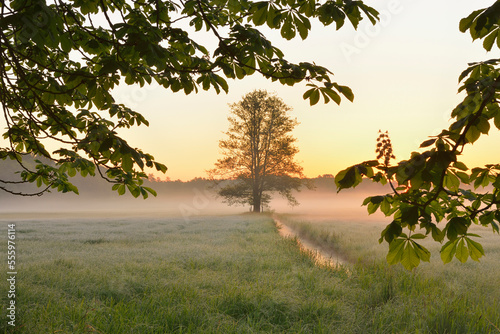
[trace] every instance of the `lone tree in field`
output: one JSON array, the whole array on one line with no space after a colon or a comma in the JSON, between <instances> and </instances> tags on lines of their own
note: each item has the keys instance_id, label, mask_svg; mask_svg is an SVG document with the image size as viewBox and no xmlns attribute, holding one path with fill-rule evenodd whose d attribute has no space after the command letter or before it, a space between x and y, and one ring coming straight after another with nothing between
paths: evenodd
<instances>
[{"instance_id":1,"label":"lone tree in field","mask_svg":"<svg viewBox=\"0 0 500 334\"><path fill-rule=\"evenodd\" d=\"M300 189L304 182L301 166L294 161L294 156L299 150L294 144L296 140L290 133L298 123L295 119L291 119L286 113L291 109L281 99L262 90L256 90L244 96L242 100L229 106L233 117L229 117L230 127L226 134L228 138L220 141L219 145L222 150L223 157L216 162L215 168L209 171L212 178L218 177L233 180L218 189L218 194L224 198L228 204L250 204L254 212L261 212L262 206L270 201L272 192L277 192L288 200L289 204L294 205L298 204L291 191Z\"/></svg>"},{"instance_id":2,"label":"lone tree in field","mask_svg":"<svg viewBox=\"0 0 500 334\"><path fill-rule=\"evenodd\" d=\"M18 178L0 179L0 190L19 195L15 183L33 183L42 188L23 195L39 195L50 189L77 194L78 190L68 179L75 175L99 175L113 184L113 189L122 194L128 190L134 196L147 197L153 190L142 186L147 166L165 172L166 166L154 160L153 156L131 146L117 134L119 129L149 124L142 115L115 101L111 90L121 83L142 85L154 82L171 91L189 94L200 89L228 92L227 79L241 79L255 73L288 86L307 81L309 88L303 97L315 105L321 97L340 103L340 94L352 101L353 97L349 89L334 82L330 71L311 62L293 63L261 33L259 25L279 31L282 37L288 40L299 36L304 40L311 29L310 19L339 28L349 21L356 29L364 16L374 24L378 18L378 12L361 1L315 1L293 0L289 1L205 0L120 1L112 0L17 0L0 2L0 101L3 118L0 125L5 142L0 142L0 161L10 159L18 163L22 172ZM33 167L21 159L26 154L42 157ZM201 30L207 31L201 38L193 32ZM209 36L217 40L210 49Z\"/></svg>"}]
</instances>

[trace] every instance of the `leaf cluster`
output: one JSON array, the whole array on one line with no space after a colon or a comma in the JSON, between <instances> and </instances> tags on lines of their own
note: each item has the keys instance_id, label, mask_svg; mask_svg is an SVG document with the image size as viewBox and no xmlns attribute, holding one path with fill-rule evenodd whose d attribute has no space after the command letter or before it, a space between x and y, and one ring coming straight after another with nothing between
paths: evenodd
<instances>
[{"instance_id":1,"label":"leaf cluster","mask_svg":"<svg viewBox=\"0 0 500 334\"><path fill-rule=\"evenodd\" d=\"M256 72L271 80L290 85L306 81L312 88L305 96L314 104L318 102L320 91L327 103L331 98L339 104L341 93L352 101L353 97L351 90L332 81L330 71L313 63L292 63L256 28L262 25L278 30L283 38L307 37L311 27L310 19L317 19L326 25L336 22L338 30L348 19L355 28L364 16L375 22L378 12L359 1L338 1L290 0L252 2L245 0L130 1L101 0L49 1L15 0L0 2L0 98L7 130L3 135L9 144L0 149L0 159L10 158L17 161L22 168L21 182L31 182L64 191L78 192L67 178L78 173L85 175L99 175L114 184L112 188L122 195L128 188L132 195L145 197L153 191L142 186L145 166L166 172L166 166L155 161L153 156L131 146L117 134L117 129L149 124L142 115L116 102L111 93L120 82L142 86L154 82L174 92L183 91L186 95L203 89L228 92L227 79L241 79ZM204 29L218 40L218 46L212 51L191 37L185 21L196 31ZM55 164L42 163L35 169L26 167L21 159L24 154L47 158ZM8 183L19 181L1 180L0 189L8 191ZM60 145L61 149L48 153L48 143Z\"/></svg>"},{"instance_id":2,"label":"leaf cluster","mask_svg":"<svg viewBox=\"0 0 500 334\"><path fill-rule=\"evenodd\" d=\"M392 192L388 194L368 197L363 203L371 214L378 210L388 217L392 217L392 221L381 233L380 242L386 241L389 245L387 259L390 264L400 263L409 270L418 266L421 261L430 261L430 252L418 241L427 237L444 244L441 249L441 259L446 263L455 258L464 263L469 257L477 262L485 254L481 244L471 238L480 237L468 231L472 224L491 227L494 232L499 233L500 215L500 163L469 169L460 159L465 146L475 143L481 136L489 133L492 124L500 131L500 59L492 59L487 61L472 63L459 77L460 86L459 91L465 93L465 98L452 112L453 123L439 134L423 142L419 152L413 152L410 158L391 165L392 149L387 135L380 136L377 145L377 160L366 161L339 172L334 179L339 190L357 186L365 178L384 184L389 184ZM461 32L469 31L473 39L484 39L484 48L489 51L493 46L493 40L497 39L500 20L499 1L490 7L476 11L459 23Z\"/></svg>"}]
</instances>

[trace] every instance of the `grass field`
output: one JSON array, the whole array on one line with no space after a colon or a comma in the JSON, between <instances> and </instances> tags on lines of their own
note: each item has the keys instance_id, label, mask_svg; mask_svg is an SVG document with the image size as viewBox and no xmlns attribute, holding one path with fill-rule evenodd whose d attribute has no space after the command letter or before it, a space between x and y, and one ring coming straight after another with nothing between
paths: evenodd
<instances>
[{"instance_id":1,"label":"grass field","mask_svg":"<svg viewBox=\"0 0 500 334\"><path fill-rule=\"evenodd\" d=\"M8 299L5 278L1 286L2 319L0 333L303 333L500 333L500 240L498 236L486 236L483 241L488 256L480 263L442 265L435 248L433 256L437 259L411 273L384 263L386 246L376 243L382 225L307 219L287 216L282 219L322 242L327 242L352 261L348 272L315 266L306 254L301 253L294 241L281 239L270 216L234 215L195 217L189 219L152 217L144 218L61 218L16 220L17 263L16 302L17 307L16 328L9 326L4 315ZM0 254L5 260L7 249L7 237L1 237ZM14 220L2 220L0 234L7 236L7 224Z\"/></svg>"}]
</instances>

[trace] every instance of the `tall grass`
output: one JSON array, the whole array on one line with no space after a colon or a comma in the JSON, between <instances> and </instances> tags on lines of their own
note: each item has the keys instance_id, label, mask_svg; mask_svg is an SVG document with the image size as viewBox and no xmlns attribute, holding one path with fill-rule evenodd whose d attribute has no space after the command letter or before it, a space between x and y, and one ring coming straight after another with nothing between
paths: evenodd
<instances>
[{"instance_id":1,"label":"tall grass","mask_svg":"<svg viewBox=\"0 0 500 334\"><path fill-rule=\"evenodd\" d=\"M449 266L425 266L412 273L385 264L382 257L373 253L372 232L361 237L362 227L353 234L342 223L314 222L307 229L330 231L340 249L364 261L354 261L350 273L317 266L289 240L280 238L270 216L238 215L220 217L197 217L187 220L175 218L86 219L82 218L17 221L18 263L17 299L18 311L15 329L6 324L4 314L0 323L0 333L282 333L496 333L500 322L498 282L498 269L493 261L477 265L468 263L463 270L451 270ZM0 298L4 312L7 301L6 285L1 283ZM6 238L1 238L0 256L6 256ZM7 221L2 221L0 233L6 235Z\"/></svg>"},{"instance_id":2,"label":"tall grass","mask_svg":"<svg viewBox=\"0 0 500 334\"><path fill-rule=\"evenodd\" d=\"M500 301L500 237L489 230L475 227L474 232L483 236L480 240L485 249L486 255L479 264L471 260L464 264L457 261L444 265L439 256L440 244L427 240L426 245L433 254L430 263L423 263L412 272L407 272L399 266L390 266L386 264L387 243L379 244L378 239L384 226L382 223L343 222L330 219L318 219L307 217L281 216L280 219L310 239L318 235L317 244L325 243L325 236L329 236L329 242L335 243L335 248L340 250L351 260L353 269L353 281L358 281L363 289L362 293L355 298L359 301L363 300L369 311L365 313L372 321L372 330L378 333L418 332L423 333L500 333L500 311L498 307Z\"/></svg>"}]
</instances>

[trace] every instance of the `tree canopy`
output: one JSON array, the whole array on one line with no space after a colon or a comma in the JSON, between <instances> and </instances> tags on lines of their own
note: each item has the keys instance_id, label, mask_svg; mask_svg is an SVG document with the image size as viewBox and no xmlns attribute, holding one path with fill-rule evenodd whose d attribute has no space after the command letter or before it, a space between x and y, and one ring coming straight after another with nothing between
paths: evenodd
<instances>
[{"instance_id":1,"label":"tree canopy","mask_svg":"<svg viewBox=\"0 0 500 334\"><path fill-rule=\"evenodd\" d=\"M340 28L348 21L356 28L364 16L374 24L379 14L361 1L339 1L291 0L284 1L206 0L170 1L79 0L71 1L14 0L1 2L0 21L0 97L6 129L3 135L8 144L0 148L0 158L16 160L21 167L20 179L0 180L0 189L12 193L18 193L9 186L19 182L31 182L42 188L28 195L38 195L52 188L65 192L79 192L68 178L79 173L84 176L97 174L115 185L111 187L122 195L128 189L133 196L147 196L155 191L142 185L146 166L164 172L168 169L151 155L131 146L117 134L117 129L149 124L145 118L125 105L115 103L111 90L121 83L144 85L154 81L173 92L193 93L201 89L228 92L227 79L240 79L256 73L287 86L306 81L308 88L303 97L315 105L320 99L340 103L341 95L352 101L354 96L349 88L332 81L332 73L324 67L308 62L293 63L258 30L259 25L278 30L284 39L306 38L311 28L310 18ZM190 36L190 32L204 30L217 39L217 46L212 50ZM24 165L22 158L26 153L40 158L34 168ZM47 151L48 143L60 147L52 152Z\"/></svg>"},{"instance_id":2,"label":"tree canopy","mask_svg":"<svg viewBox=\"0 0 500 334\"><path fill-rule=\"evenodd\" d=\"M491 227L494 232L499 233L500 213L500 164L496 163L469 168L460 159L465 146L474 144L482 135L487 135L493 125L500 130L500 59L491 59L470 64L459 76L460 92L465 94L465 98L451 113L453 123L439 134L425 141L420 145L421 151L412 153L409 159L393 163L392 145L387 133L381 133L377 142L377 160L369 160L348 168L338 173L335 178L338 190L355 187L365 178L384 184L389 184L392 190L390 194L368 197L364 202L370 214L378 210L393 220L381 233L380 242L386 241L389 245L387 259L390 264L402 263L407 270L417 267L421 261L429 261L431 254L419 241L429 236L437 242L444 242L440 252L443 263L449 262L455 257L464 263L469 257L477 261L485 254L483 248L476 238L480 236L469 231L472 224ZM458 26L461 32L469 32L473 40L482 39L484 49L490 51L500 47L500 1L496 1L491 7L477 10L461 20Z\"/></svg>"},{"instance_id":3,"label":"tree canopy","mask_svg":"<svg viewBox=\"0 0 500 334\"><path fill-rule=\"evenodd\" d=\"M242 100L230 106L232 117L228 118L230 125L229 129L226 133L227 139L220 141L219 145L222 150L223 157L216 162L215 168L209 171L212 178L221 178L225 182L218 190L218 194L230 204L249 204L254 212L260 212L263 206L269 203L272 192L276 192L286 198L291 205L298 204L291 192L295 190L299 190L304 183L302 171L302 167L293 160L298 149L294 144L296 140L290 133L298 123L286 113L291 109L281 99L263 90L256 90L243 96Z\"/></svg>"}]
</instances>

